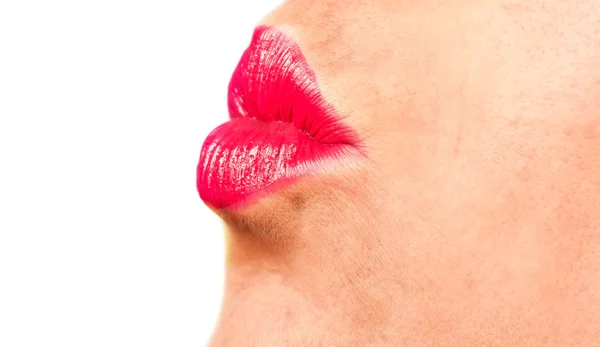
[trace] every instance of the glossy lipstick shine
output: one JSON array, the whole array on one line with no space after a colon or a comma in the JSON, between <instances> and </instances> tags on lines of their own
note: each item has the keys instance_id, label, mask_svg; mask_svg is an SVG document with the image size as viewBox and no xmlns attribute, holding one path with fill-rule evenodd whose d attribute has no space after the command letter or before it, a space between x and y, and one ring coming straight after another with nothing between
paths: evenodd
<instances>
[{"instance_id":1,"label":"glossy lipstick shine","mask_svg":"<svg viewBox=\"0 0 600 347\"><path fill-rule=\"evenodd\" d=\"M275 28L262 26L256 28L250 45L243 54L229 84L228 101L230 120L218 127L209 134L203 145L197 170L197 189L205 203L215 208L232 207L272 189L292 182L299 177L323 170L324 166L330 165L331 159L338 159L357 150L358 138L353 130L341 123L340 119L333 106L324 99L318 86L316 76L309 66L298 45L290 38Z\"/></svg>"}]
</instances>

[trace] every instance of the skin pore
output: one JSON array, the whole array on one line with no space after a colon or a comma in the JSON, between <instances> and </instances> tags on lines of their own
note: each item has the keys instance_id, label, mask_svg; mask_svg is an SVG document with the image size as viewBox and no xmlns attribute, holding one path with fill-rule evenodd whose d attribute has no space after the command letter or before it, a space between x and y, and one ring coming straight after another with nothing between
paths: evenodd
<instances>
[{"instance_id":1,"label":"skin pore","mask_svg":"<svg viewBox=\"0 0 600 347\"><path fill-rule=\"evenodd\" d=\"M600 109L600 5L593 1L545 1L289 0L260 23L281 29L296 41L316 74L323 93L361 138L367 155L324 174L308 177L245 208L215 210L225 221L228 247L226 291L221 316L210 346L600 346Z\"/></svg>"}]
</instances>

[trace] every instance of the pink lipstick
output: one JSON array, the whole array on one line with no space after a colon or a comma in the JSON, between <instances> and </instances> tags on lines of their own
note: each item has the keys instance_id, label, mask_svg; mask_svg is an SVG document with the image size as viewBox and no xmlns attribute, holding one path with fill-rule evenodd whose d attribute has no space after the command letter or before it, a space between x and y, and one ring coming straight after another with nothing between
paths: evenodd
<instances>
[{"instance_id":1,"label":"pink lipstick","mask_svg":"<svg viewBox=\"0 0 600 347\"><path fill-rule=\"evenodd\" d=\"M242 56L229 84L228 101L230 120L218 127L209 134L203 145L197 170L197 187L201 198L206 204L215 208L232 207L291 183L300 177L322 171L345 156L359 153L358 147L359 141L354 131L342 123L334 107L325 100L320 91L315 74L310 68L297 43L277 29L262 26L255 29L251 43Z\"/></svg>"}]
</instances>

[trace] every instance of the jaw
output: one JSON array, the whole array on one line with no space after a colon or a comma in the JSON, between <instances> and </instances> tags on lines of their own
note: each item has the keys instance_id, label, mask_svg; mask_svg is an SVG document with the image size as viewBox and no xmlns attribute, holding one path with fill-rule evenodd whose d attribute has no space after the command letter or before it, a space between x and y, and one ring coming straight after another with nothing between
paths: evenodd
<instances>
[{"instance_id":1,"label":"jaw","mask_svg":"<svg viewBox=\"0 0 600 347\"><path fill-rule=\"evenodd\" d=\"M401 345L482 345L494 341L499 345L526 346L545 340L565 347L585 330L586 339L575 345L592 345L600 336L595 309L600 306L600 277L596 269L599 239L596 223L577 218L577 211L597 211L593 205L564 206L557 213L541 215L543 209L525 208L532 200L522 196L516 200L509 198L516 192L527 192L522 187L512 192L497 186L496 198L483 201L476 195L451 190L442 196L436 186L420 184L395 185L394 195L407 197L402 201L388 201L388 206L381 205L385 195L373 188L367 177L382 182L374 173L334 180L308 181L285 190L244 211L220 211L228 225L228 248L226 292L220 322L215 332L212 346L289 346L318 345L337 346L360 345L390 346ZM526 211L518 219L511 211ZM487 175L487 184L494 184L494 176ZM474 192L492 188L480 185ZM356 183L359 177L366 182L363 186ZM549 218L545 224L534 218ZM540 191L541 196L549 196L548 191ZM575 193L564 191L574 199Z\"/></svg>"}]
</instances>

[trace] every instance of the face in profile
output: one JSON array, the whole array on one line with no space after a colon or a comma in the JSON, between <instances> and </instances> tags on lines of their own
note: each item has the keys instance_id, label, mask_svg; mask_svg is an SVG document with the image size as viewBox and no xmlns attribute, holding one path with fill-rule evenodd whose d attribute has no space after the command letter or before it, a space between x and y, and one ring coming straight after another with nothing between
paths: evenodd
<instances>
[{"instance_id":1,"label":"face in profile","mask_svg":"<svg viewBox=\"0 0 600 347\"><path fill-rule=\"evenodd\" d=\"M506 0L484 1L334 1L290 0L265 18L249 36L249 44L231 78L228 93L229 121L215 129L204 143L198 167L198 187L202 200L225 221L228 248L226 291L219 322L211 346L591 346L600 341L600 127L600 6L591 1L528 3Z\"/></svg>"}]
</instances>

